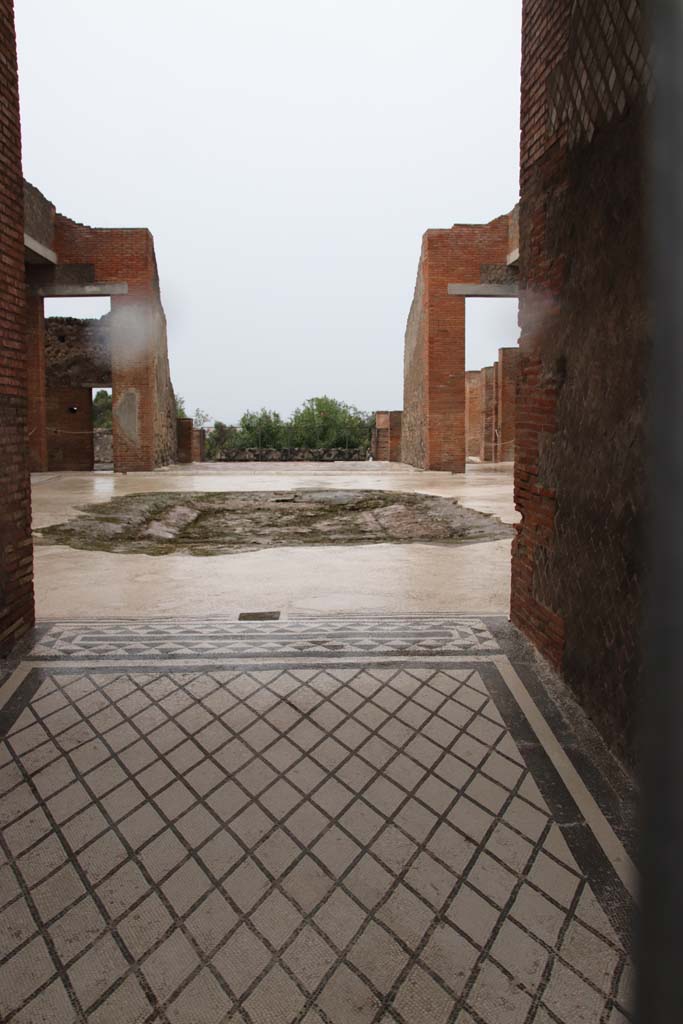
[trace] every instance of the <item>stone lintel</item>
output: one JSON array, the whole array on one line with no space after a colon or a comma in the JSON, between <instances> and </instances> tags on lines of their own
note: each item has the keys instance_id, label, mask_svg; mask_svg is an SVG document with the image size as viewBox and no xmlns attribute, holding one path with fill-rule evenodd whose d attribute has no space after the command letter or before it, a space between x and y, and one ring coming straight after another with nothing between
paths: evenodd
<instances>
[{"instance_id":1,"label":"stone lintel","mask_svg":"<svg viewBox=\"0 0 683 1024\"><path fill-rule=\"evenodd\" d=\"M448 294L451 296L467 297L518 298L519 294L519 285L515 282L504 284L459 283L448 285Z\"/></svg>"},{"instance_id":2,"label":"stone lintel","mask_svg":"<svg viewBox=\"0 0 683 1024\"><path fill-rule=\"evenodd\" d=\"M50 284L39 286L34 289L34 294L46 298L79 297L128 295L128 284L124 282L100 282L94 283Z\"/></svg>"},{"instance_id":3,"label":"stone lintel","mask_svg":"<svg viewBox=\"0 0 683 1024\"><path fill-rule=\"evenodd\" d=\"M53 264L57 264L58 260L57 254L51 249L40 242L28 234L24 232L24 246L27 251L27 261L35 261L36 256L40 262L44 261Z\"/></svg>"}]
</instances>

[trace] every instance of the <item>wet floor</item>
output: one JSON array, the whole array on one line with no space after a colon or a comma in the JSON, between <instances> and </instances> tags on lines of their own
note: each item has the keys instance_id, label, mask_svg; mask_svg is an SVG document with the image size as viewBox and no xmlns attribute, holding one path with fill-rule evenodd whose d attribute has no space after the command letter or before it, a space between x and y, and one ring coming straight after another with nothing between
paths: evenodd
<instances>
[{"instance_id":1,"label":"wet floor","mask_svg":"<svg viewBox=\"0 0 683 1024\"><path fill-rule=\"evenodd\" d=\"M57 546L37 547L35 555L37 616L44 619L61 617L66 609L75 617L219 614L234 616L243 611L274 608L286 615L348 613L393 614L507 613L510 590L510 540L502 540L473 546L457 547L434 544L362 545L347 547L286 548L212 558L209 568L203 561L173 554L162 559L149 556L78 550ZM80 506L109 501L112 497L155 491L199 492L316 489L380 489L458 498L465 507L496 516L506 523L516 522L513 500L512 466L470 465L466 475L418 471L405 465L366 463L321 464L203 464L128 475L91 473L39 474L33 477L33 526L46 527L76 517Z\"/></svg>"}]
</instances>

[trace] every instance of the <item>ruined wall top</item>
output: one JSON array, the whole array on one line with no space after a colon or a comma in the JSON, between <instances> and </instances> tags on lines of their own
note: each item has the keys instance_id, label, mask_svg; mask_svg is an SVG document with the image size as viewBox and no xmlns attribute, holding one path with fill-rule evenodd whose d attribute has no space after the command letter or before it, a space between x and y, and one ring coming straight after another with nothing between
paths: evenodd
<instances>
[{"instance_id":1,"label":"ruined wall top","mask_svg":"<svg viewBox=\"0 0 683 1024\"><path fill-rule=\"evenodd\" d=\"M34 185L24 180L24 227L26 234L50 249L54 249L54 239L56 208Z\"/></svg>"}]
</instances>

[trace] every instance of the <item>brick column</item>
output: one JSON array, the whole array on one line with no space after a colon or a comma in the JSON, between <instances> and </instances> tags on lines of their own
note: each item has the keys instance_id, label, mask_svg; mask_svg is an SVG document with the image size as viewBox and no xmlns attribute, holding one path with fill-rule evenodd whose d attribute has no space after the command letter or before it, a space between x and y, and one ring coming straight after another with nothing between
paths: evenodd
<instances>
[{"instance_id":1,"label":"brick column","mask_svg":"<svg viewBox=\"0 0 683 1024\"><path fill-rule=\"evenodd\" d=\"M205 461L205 453L206 431L202 429L193 428L192 433L192 440L191 461L200 463Z\"/></svg>"},{"instance_id":2,"label":"brick column","mask_svg":"<svg viewBox=\"0 0 683 1024\"><path fill-rule=\"evenodd\" d=\"M501 462L514 461L515 433L516 400L517 377L519 366L519 348L510 348L499 349L497 388L497 452L496 461Z\"/></svg>"},{"instance_id":3,"label":"brick column","mask_svg":"<svg viewBox=\"0 0 683 1024\"><path fill-rule=\"evenodd\" d=\"M467 456L479 458L481 453L481 371L467 371L466 376L466 397L465 404L466 426L466 443Z\"/></svg>"},{"instance_id":4,"label":"brick column","mask_svg":"<svg viewBox=\"0 0 683 1024\"><path fill-rule=\"evenodd\" d=\"M480 458L482 462L491 462L495 460L495 446L494 442L495 430L495 400L494 377L494 367L487 367L480 370L481 380L481 399L480 420L481 424L480 443Z\"/></svg>"},{"instance_id":5,"label":"brick column","mask_svg":"<svg viewBox=\"0 0 683 1024\"><path fill-rule=\"evenodd\" d=\"M112 321L111 326L112 348L113 436L114 470L118 472L154 470L155 464L154 408L156 396L155 363L155 317L150 302L115 296L112 300Z\"/></svg>"},{"instance_id":6,"label":"brick column","mask_svg":"<svg viewBox=\"0 0 683 1024\"><path fill-rule=\"evenodd\" d=\"M390 461L390 412L376 412L375 419L375 435L376 439L375 448L375 458L379 461Z\"/></svg>"},{"instance_id":7,"label":"brick column","mask_svg":"<svg viewBox=\"0 0 683 1024\"><path fill-rule=\"evenodd\" d=\"M28 397L28 439L30 466L32 472L45 472L48 466L46 391L45 336L44 299L26 292L26 319L25 323Z\"/></svg>"},{"instance_id":8,"label":"brick column","mask_svg":"<svg viewBox=\"0 0 683 1024\"><path fill-rule=\"evenodd\" d=\"M389 413L389 453L388 457L390 462L401 462L401 456L402 420L402 411L393 411Z\"/></svg>"},{"instance_id":9,"label":"brick column","mask_svg":"<svg viewBox=\"0 0 683 1024\"><path fill-rule=\"evenodd\" d=\"M449 274L447 269L438 284L430 290L428 383L427 404L429 417L428 440L428 466L432 469L461 473L465 473L465 349L466 309L465 298L448 296L447 287ZM433 239L432 244L432 257L437 258L434 249L438 243L447 239Z\"/></svg>"},{"instance_id":10,"label":"brick column","mask_svg":"<svg viewBox=\"0 0 683 1024\"><path fill-rule=\"evenodd\" d=\"M192 456L193 444L193 422L192 418L184 418L177 418L177 459L179 463L191 463L193 460Z\"/></svg>"}]
</instances>

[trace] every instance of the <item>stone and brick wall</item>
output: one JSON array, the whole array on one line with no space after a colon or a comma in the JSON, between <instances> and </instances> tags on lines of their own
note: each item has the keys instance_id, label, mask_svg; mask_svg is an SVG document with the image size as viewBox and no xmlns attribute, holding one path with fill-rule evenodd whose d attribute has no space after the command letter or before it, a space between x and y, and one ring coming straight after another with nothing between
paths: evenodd
<instances>
[{"instance_id":1,"label":"stone and brick wall","mask_svg":"<svg viewBox=\"0 0 683 1024\"><path fill-rule=\"evenodd\" d=\"M406 331L404 354L404 398L402 444L402 461L420 468L464 473L466 457L465 383L465 297L448 296L448 284L455 283L479 285L483 283L506 283L516 278L516 270L507 266L511 235L511 216L505 215L485 225L457 225L445 230L429 230L424 235L415 291Z\"/></svg>"},{"instance_id":2,"label":"stone and brick wall","mask_svg":"<svg viewBox=\"0 0 683 1024\"><path fill-rule=\"evenodd\" d=\"M521 328L516 441L515 500L522 517L513 551L512 619L560 671L618 755L634 757L634 711L639 684L644 486L644 386L649 345L646 303L643 128L650 84L642 2L625 0L523 0L523 30L520 242Z\"/></svg>"},{"instance_id":3,"label":"stone and brick wall","mask_svg":"<svg viewBox=\"0 0 683 1024\"><path fill-rule=\"evenodd\" d=\"M0 653L5 653L32 626L34 618L30 491L27 434L27 370L25 346L25 292L23 236L24 224L21 148L14 12L12 0L0 0L0 136L2 140L2 158L0 162Z\"/></svg>"}]
</instances>

